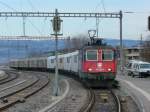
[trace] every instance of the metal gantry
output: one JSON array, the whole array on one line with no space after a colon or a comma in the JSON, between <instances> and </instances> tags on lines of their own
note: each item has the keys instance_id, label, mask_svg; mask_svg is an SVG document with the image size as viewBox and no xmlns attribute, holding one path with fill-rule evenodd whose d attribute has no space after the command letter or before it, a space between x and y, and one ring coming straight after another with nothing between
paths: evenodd
<instances>
[{"instance_id":1,"label":"metal gantry","mask_svg":"<svg viewBox=\"0 0 150 112\"><path fill-rule=\"evenodd\" d=\"M0 36L0 40L55 40L55 37L53 36ZM63 39L62 40L66 38L63 37L59 37L59 40Z\"/></svg>"},{"instance_id":2,"label":"metal gantry","mask_svg":"<svg viewBox=\"0 0 150 112\"><path fill-rule=\"evenodd\" d=\"M114 13L116 12L112 13L68 13L70 12L66 13L62 13L58 12L59 17L74 17L72 18L77 17L79 17L84 18L82 17L86 18L84 17L91 18L119 18L121 17L120 13ZM54 17L55 15L55 13L45 12L0 12L0 17Z\"/></svg>"},{"instance_id":3,"label":"metal gantry","mask_svg":"<svg viewBox=\"0 0 150 112\"><path fill-rule=\"evenodd\" d=\"M70 18L118 18L120 21L120 58L121 72L123 69L123 52L122 37L122 19L123 15L121 10L119 13L113 12L115 13L68 13L70 12L66 13L62 13L55 11L57 12L0 12L0 17L21 17L25 18L26 17L55 17L57 15L58 17L67 18L65 17ZM57 41L58 37L56 35L56 50L57 48ZM56 53L56 60L57 58L57 51ZM57 59L56 62L58 62Z\"/></svg>"}]
</instances>

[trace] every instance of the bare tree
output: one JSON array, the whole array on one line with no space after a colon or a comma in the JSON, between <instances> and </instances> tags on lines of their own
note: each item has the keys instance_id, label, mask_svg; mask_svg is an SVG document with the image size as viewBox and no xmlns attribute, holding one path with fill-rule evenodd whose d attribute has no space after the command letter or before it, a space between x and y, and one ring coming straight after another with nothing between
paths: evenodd
<instances>
[{"instance_id":1,"label":"bare tree","mask_svg":"<svg viewBox=\"0 0 150 112\"><path fill-rule=\"evenodd\" d=\"M67 38L65 43L66 49L79 49L83 47L85 45L90 41L88 37L89 36L83 35L85 34L81 34L76 36L75 36L71 38L69 37Z\"/></svg>"}]
</instances>

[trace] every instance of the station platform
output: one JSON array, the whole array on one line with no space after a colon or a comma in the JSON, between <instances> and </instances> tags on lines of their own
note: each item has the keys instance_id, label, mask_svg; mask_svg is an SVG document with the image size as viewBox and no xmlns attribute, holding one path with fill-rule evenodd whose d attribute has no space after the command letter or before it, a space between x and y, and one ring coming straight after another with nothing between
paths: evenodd
<instances>
[{"instance_id":1,"label":"station platform","mask_svg":"<svg viewBox=\"0 0 150 112\"><path fill-rule=\"evenodd\" d=\"M145 78L141 78L128 76L126 74L122 75L120 74L122 73L118 73L117 77L115 78L120 82L121 86L123 86L125 88L126 92L133 94L134 97L135 95L137 103L140 103L140 107L142 112L150 112L150 77Z\"/></svg>"}]
</instances>

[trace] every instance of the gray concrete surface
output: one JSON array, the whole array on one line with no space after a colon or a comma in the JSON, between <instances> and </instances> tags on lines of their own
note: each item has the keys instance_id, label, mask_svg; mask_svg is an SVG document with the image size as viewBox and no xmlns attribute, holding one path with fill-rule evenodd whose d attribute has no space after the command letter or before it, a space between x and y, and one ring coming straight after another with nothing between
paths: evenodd
<instances>
[{"instance_id":1,"label":"gray concrete surface","mask_svg":"<svg viewBox=\"0 0 150 112\"><path fill-rule=\"evenodd\" d=\"M5 72L1 70L0 71L0 78L4 76L5 74Z\"/></svg>"},{"instance_id":2,"label":"gray concrete surface","mask_svg":"<svg viewBox=\"0 0 150 112\"><path fill-rule=\"evenodd\" d=\"M142 112L150 112L150 77L144 78L139 78L137 77L133 78L130 76L125 75L127 74L121 75L121 73L118 73L117 78L116 78L120 83L120 85L124 87L126 92L129 93L131 93L134 97L135 95L135 98L136 102L140 103L140 107Z\"/></svg>"}]
</instances>

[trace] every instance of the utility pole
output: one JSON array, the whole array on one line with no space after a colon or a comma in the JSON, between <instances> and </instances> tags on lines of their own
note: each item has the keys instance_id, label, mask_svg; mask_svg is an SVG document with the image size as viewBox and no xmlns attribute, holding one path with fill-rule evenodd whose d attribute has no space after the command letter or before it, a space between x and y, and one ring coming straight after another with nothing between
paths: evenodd
<instances>
[{"instance_id":1,"label":"utility pole","mask_svg":"<svg viewBox=\"0 0 150 112\"><path fill-rule=\"evenodd\" d=\"M55 36L55 66L56 64L55 69L55 75L54 90L54 95L57 96L58 96L58 92L59 88L58 85L58 35L62 35L63 34L59 34L61 26L61 24L62 20L60 18L58 14L58 10L56 8L55 12L55 15L52 21L54 34L51 34Z\"/></svg>"},{"instance_id":2,"label":"utility pole","mask_svg":"<svg viewBox=\"0 0 150 112\"><path fill-rule=\"evenodd\" d=\"M119 17L120 21L120 68L122 74L123 72L124 66L123 62L124 63L123 51L123 47L122 36L122 21L123 15L121 10L119 14L120 14L120 19Z\"/></svg>"},{"instance_id":3,"label":"utility pole","mask_svg":"<svg viewBox=\"0 0 150 112\"><path fill-rule=\"evenodd\" d=\"M25 17L23 17L23 36L27 35L25 33Z\"/></svg>"},{"instance_id":4,"label":"utility pole","mask_svg":"<svg viewBox=\"0 0 150 112\"><path fill-rule=\"evenodd\" d=\"M99 33L98 34L99 29L99 18L96 18L96 35L98 39Z\"/></svg>"},{"instance_id":5,"label":"utility pole","mask_svg":"<svg viewBox=\"0 0 150 112\"><path fill-rule=\"evenodd\" d=\"M143 35L141 33L140 40L140 46L141 48L143 41L142 43L143 39Z\"/></svg>"},{"instance_id":6,"label":"utility pole","mask_svg":"<svg viewBox=\"0 0 150 112\"><path fill-rule=\"evenodd\" d=\"M150 32L150 15L148 18L148 29Z\"/></svg>"},{"instance_id":7,"label":"utility pole","mask_svg":"<svg viewBox=\"0 0 150 112\"><path fill-rule=\"evenodd\" d=\"M140 55L139 59L142 60L142 42L143 44L142 40L143 42L143 37L141 33L140 39L139 52L139 57Z\"/></svg>"}]
</instances>

